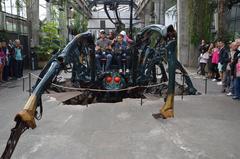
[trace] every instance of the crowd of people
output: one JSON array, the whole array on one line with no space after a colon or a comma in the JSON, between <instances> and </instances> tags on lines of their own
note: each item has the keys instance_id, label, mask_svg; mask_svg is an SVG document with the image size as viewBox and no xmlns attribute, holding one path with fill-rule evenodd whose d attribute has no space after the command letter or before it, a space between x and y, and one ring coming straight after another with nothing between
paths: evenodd
<instances>
[{"instance_id":1,"label":"crowd of people","mask_svg":"<svg viewBox=\"0 0 240 159\"><path fill-rule=\"evenodd\" d=\"M234 42L230 42L229 45L225 45L225 43L224 42L220 40L214 43L206 44L206 43L203 39L199 47L199 53L200 51L199 60L199 67L198 71L202 76L206 76L212 79L212 81L216 81L218 85L222 86L222 93L228 93L225 95L231 96L235 100L240 100L240 39L236 39ZM205 70L207 69L208 71ZM207 75L206 74L207 71Z\"/></svg>"},{"instance_id":2,"label":"crowd of people","mask_svg":"<svg viewBox=\"0 0 240 159\"><path fill-rule=\"evenodd\" d=\"M3 83L7 82L8 80L15 79L21 79L21 78L23 75L23 60L24 56L23 51L23 47L21 44L19 39L16 39L13 43L10 39L8 43L5 41L0 41L0 84Z\"/></svg>"},{"instance_id":3,"label":"crowd of people","mask_svg":"<svg viewBox=\"0 0 240 159\"><path fill-rule=\"evenodd\" d=\"M127 72L129 72L130 55L128 53L127 49L133 41L127 36L125 31L121 31L116 37L114 32L110 32L108 36L107 36L105 31L104 30L100 30L99 34L99 38L96 42L96 56L95 54L96 60L97 71L103 70L101 66L102 61L106 62L106 66L105 66L104 70L109 70L113 60L114 59L117 63L119 70L119 72L123 72L124 70Z\"/></svg>"}]
</instances>

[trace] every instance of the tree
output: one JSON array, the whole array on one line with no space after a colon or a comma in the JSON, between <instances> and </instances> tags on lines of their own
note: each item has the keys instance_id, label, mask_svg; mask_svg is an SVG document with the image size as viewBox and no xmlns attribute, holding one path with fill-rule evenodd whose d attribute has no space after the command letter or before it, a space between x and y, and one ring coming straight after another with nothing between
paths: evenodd
<instances>
[{"instance_id":1,"label":"tree","mask_svg":"<svg viewBox=\"0 0 240 159\"><path fill-rule=\"evenodd\" d=\"M40 27L39 22L40 24L39 17L39 0L24 0L25 5L26 3L27 16L27 20L29 23L30 29L29 33L30 31L30 36L32 43L32 47L36 47L39 43L39 31Z\"/></svg>"},{"instance_id":2,"label":"tree","mask_svg":"<svg viewBox=\"0 0 240 159\"><path fill-rule=\"evenodd\" d=\"M219 0L218 3L218 32L217 36L218 34L218 39L225 40L226 40L226 33L225 24L224 26L225 22L225 13L226 7L227 3L226 5L226 0Z\"/></svg>"},{"instance_id":3,"label":"tree","mask_svg":"<svg viewBox=\"0 0 240 159\"><path fill-rule=\"evenodd\" d=\"M195 46L199 44L199 42L203 39L207 41L211 41L212 40L211 25L212 24L214 11L216 7L215 1L213 0L202 0L201 2L198 0L189 0L189 15L188 13L189 19L189 34L191 41L191 43L195 45Z\"/></svg>"}]
</instances>

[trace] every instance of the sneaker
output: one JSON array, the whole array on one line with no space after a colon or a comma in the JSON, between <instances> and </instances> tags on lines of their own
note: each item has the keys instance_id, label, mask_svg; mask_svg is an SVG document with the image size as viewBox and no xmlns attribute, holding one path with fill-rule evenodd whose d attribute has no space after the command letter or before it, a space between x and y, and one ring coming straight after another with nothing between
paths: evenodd
<instances>
[{"instance_id":1,"label":"sneaker","mask_svg":"<svg viewBox=\"0 0 240 159\"><path fill-rule=\"evenodd\" d=\"M235 100L239 100L240 98L236 96L235 96L231 99Z\"/></svg>"},{"instance_id":2,"label":"sneaker","mask_svg":"<svg viewBox=\"0 0 240 159\"><path fill-rule=\"evenodd\" d=\"M216 79L212 79L213 82L218 81Z\"/></svg>"},{"instance_id":3,"label":"sneaker","mask_svg":"<svg viewBox=\"0 0 240 159\"><path fill-rule=\"evenodd\" d=\"M128 69L126 69L126 73L129 73L131 71Z\"/></svg>"},{"instance_id":4,"label":"sneaker","mask_svg":"<svg viewBox=\"0 0 240 159\"><path fill-rule=\"evenodd\" d=\"M230 92L225 95L229 96L233 96L234 95Z\"/></svg>"},{"instance_id":5,"label":"sneaker","mask_svg":"<svg viewBox=\"0 0 240 159\"><path fill-rule=\"evenodd\" d=\"M216 85L223 85L221 81L216 83L218 84Z\"/></svg>"},{"instance_id":6,"label":"sneaker","mask_svg":"<svg viewBox=\"0 0 240 159\"><path fill-rule=\"evenodd\" d=\"M17 78L17 80L21 80L23 78Z\"/></svg>"},{"instance_id":7,"label":"sneaker","mask_svg":"<svg viewBox=\"0 0 240 159\"><path fill-rule=\"evenodd\" d=\"M124 71L121 69L119 69L119 73L122 73Z\"/></svg>"}]
</instances>

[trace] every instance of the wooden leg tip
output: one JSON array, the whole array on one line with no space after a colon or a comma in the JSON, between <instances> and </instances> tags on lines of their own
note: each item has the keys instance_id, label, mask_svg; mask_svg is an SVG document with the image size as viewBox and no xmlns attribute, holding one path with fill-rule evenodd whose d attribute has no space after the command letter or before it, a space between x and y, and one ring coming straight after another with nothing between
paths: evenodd
<instances>
[{"instance_id":1,"label":"wooden leg tip","mask_svg":"<svg viewBox=\"0 0 240 159\"><path fill-rule=\"evenodd\" d=\"M162 119L167 119L160 113L156 113L158 114L152 114L153 118L157 119L161 118Z\"/></svg>"}]
</instances>

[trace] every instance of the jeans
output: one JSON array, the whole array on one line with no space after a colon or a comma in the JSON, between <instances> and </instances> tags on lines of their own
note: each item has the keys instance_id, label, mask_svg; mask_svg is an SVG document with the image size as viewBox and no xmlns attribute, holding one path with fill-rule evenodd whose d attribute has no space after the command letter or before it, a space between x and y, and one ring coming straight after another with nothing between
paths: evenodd
<instances>
[{"instance_id":1,"label":"jeans","mask_svg":"<svg viewBox=\"0 0 240 159\"><path fill-rule=\"evenodd\" d=\"M3 79L4 81L8 81L9 73L9 66L6 64L3 69Z\"/></svg>"},{"instance_id":2,"label":"jeans","mask_svg":"<svg viewBox=\"0 0 240 159\"><path fill-rule=\"evenodd\" d=\"M98 70L101 70L101 59L106 59L106 63L105 70L109 70L110 65L112 60L112 56L111 53L105 54L97 53L95 54L96 62L96 66Z\"/></svg>"},{"instance_id":3,"label":"jeans","mask_svg":"<svg viewBox=\"0 0 240 159\"><path fill-rule=\"evenodd\" d=\"M226 78L226 85L225 83L226 87L226 88L230 89L231 83L231 74L230 70L228 70L224 73L226 73L225 80Z\"/></svg>"},{"instance_id":4,"label":"jeans","mask_svg":"<svg viewBox=\"0 0 240 159\"><path fill-rule=\"evenodd\" d=\"M214 76L215 79L218 79L220 76L218 70L218 64L212 64Z\"/></svg>"},{"instance_id":5,"label":"jeans","mask_svg":"<svg viewBox=\"0 0 240 159\"><path fill-rule=\"evenodd\" d=\"M15 67L16 63L15 65L15 60L13 56L10 56L9 59L9 76L12 77L16 76L15 73Z\"/></svg>"},{"instance_id":6,"label":"jeans","mask_svg":"<svg viewBox=\"0 0 240 159\"><path fill-rule=\"evenodd\" d=\"M21 60L16 60L15 71L15 75L17 78L21 78L23 75L23 61Z\"/></svg>"},{"instance_id":7,"label":"jeans","mask_svg":"<svg viewBox=\"0 0 240 159\"><path fill-rule=\"evenodd\" d=\"M223 71L222 73L223 77L222 84L222 92L225 92L227 87L227 75L226 71Z\"/></svg>"},{"instance_id":8,"label":"jeans","mask_svg":"<svg viewBox=\"0 0 240 159\"><path fill-rule=\"evenodd\" d=\"M229 93L230 91L234 96L235 92L235 79L232 75L231 78L230 85L229 89Z\"/></svg>"},{"instance_id":9,"label":"jeans","mask_svg":"<svg viewBox=\"0 0 240 159\"><path fill-rule=\"evenodd\" d=\"M240 77L236 77L235 82L235 96L239 98L240 98Z\"/></svg>"}]
</instances>

